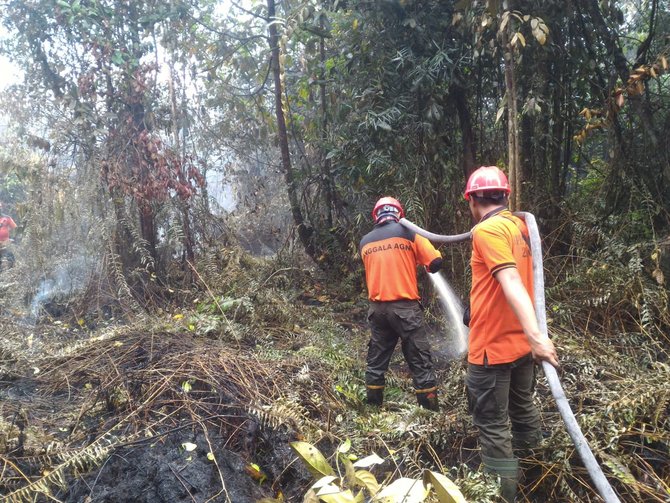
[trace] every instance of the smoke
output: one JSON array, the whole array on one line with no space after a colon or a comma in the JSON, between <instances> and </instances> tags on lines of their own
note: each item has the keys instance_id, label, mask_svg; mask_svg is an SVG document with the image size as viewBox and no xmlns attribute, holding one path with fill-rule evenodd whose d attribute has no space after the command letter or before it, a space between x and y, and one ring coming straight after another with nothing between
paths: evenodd
<instances>
[{"instance_id":1,"label":"smoke","mask_svg":"<svg viewBox=\"0 0 670 503\"><path fill-rule=\"evenodd\" d=\"M64 302L82 291L86 285L94 266L94 259L90 257L80 256L67 259L58 264L56 268L45 278L41 281L36 293L32 299L29 312L31 321L36 322L40 316L44 314L46 305L53 302Z\"/></svg>"}]
</instances>

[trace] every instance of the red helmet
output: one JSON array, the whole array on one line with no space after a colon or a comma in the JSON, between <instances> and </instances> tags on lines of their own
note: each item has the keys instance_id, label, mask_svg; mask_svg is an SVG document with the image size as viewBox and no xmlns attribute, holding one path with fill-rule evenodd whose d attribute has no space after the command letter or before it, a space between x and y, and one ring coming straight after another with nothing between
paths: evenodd
<instances>
[{"instance_id":1,"label":"red helmet","mask_svg":"<svg viewBox=\"0 0 670 503\"><path fill-rule=\"evenodd\" d=\"M404 217L404 209L397 199L390 197L383 197L377 201L372 212L372 217L376 224L382 221L383 217L400 219Z\"/></svg>"},{"instance_id":2,"label":"red helmet","mask_svg":"<svg viewBox=\"0 0 670 503\"><path fill-rule=\"evenodd\" d=\"M473 172L469 177L464 195L465 199L469 201L471 193L488 192L503 192L509 196L511 189L507 177L497 166L482 166Z\"/></svg>"}]
</instances>

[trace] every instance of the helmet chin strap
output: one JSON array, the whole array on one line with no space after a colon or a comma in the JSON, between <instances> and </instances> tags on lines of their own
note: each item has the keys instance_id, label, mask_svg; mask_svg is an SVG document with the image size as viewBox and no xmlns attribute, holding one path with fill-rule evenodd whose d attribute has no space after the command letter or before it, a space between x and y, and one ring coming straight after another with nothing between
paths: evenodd
<instances>
[{"instance_id":1,"label":"helmet chin strap","mask_svg":"<svg viewBox=\"0 0 670 503\"><path fill-rule=\"evenodd\" d=\"M386 215L379 216L375 222L375 225L378 225L382 223L387 223L385 222L391 221L398 222L399 220L398 216L391 214L386 214Z\"/></svg>"},{"instance_id":2,"label":"helmet chin strap","mask_svg":"<svg viewBox=\"0 0 670 503\"><path fill-rule=\"evenodd\" d=\"M479 223L483 222L485 220L497 214L506 209L507 209L507 205L501 205L489 211L485 214L479 219Z\"/></svg>"},{"instance_id":3,"label":"helmet chin strap","mask_svg":"<svg viewBox=\"0 0 670 503\"><path fill-rule=\"evenodd\" d=\"M375 221L375 224L379 224L387 221L392 219L397 222L400 218L400 212L395 206L389 205L385 205L378 209L377 214Z\"/></svg>"}]
</instances>

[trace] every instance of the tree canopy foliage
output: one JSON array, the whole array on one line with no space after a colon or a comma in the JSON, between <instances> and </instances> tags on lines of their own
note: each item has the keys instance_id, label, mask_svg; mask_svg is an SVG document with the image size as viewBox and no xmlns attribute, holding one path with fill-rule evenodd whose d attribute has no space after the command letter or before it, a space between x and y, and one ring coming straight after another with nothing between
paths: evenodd
<instances>
[{"instance_id":1,"label":"tree canopy foliage","mask_svg":"<svg viewBox=\"0 0 670 503\"><path fill-rule=\"evenodd\" d=\"M459 196L467 174L479 165L496 164L509 169L515 191L513 203L535 211L554 231L579 201L589 197L595 209L609 215L620 214L647 197L659 203L653 222L663 226L670 173L666 142L668 135L668 2L576 2L567 9L565 2L497 1L355 1L251 2L247 5L202 2L44 1L6 3L4 21L12 36L5 40L5 52L25 70L25 82L15 87L10 110L22 106L25 112L18 135L31 148L48 145L51 162L89 166L98 176L89 178L111 196L117 221L128 220L154 261L161 227L161 208L169 198L179 211L189 258L193 260L192 195L201 191L208 169L256 173L255 177L272 179L277 169L284 174L292 219L304 246L314 258L337 256L328 266L350 262L360 219L377 196L387 193L399 196L415 219L440 232L468 227ZM599 194L580 194L589 179L594 179ZM272 203L247 200L249 206L270 208ZM118 244L133 237L128 228Z\"/></svg>"},{"instance_id":2,"label":"tree canopy foliage","mask_svg":"<svg viewBox=\"0 0 670 503\"><path fill-rule=\"evenodd\" d=\"M340 285L343 296L359 298L362 288L357 250L359 238L370 226L369 213L376 199L387 194L401 199L409 219L439 234L467 232L472 223L462 195L467 177L477 166L496 164L508 172L513 188L512 207L536 214L544 239L552 325L630 336L631 345L652 340L666 362L670 316L666 283L670 262L670 0L251 0L245 2L205 0L7 0L0 7L5 32L1 52L22 70L22 79L1 92L4 128L0 153L0 198L19 224L17 276L27 279L12 292L15 302L38 306L52 285L86 294L97 288L98 310L118 309L129 315L181 300L177 292L203 282L226 246L240 242L257 255L299 249ZM467 249L445 249L451 280L464 297L468 285Z\"/></svg>"}]
</instances>

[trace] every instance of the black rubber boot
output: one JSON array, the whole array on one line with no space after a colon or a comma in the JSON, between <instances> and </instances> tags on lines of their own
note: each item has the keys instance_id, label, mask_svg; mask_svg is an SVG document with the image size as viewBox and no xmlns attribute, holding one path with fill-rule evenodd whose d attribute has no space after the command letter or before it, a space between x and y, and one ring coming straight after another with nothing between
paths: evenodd
<instances>
[{"instance_id":1,"label":"black rubber boot","mask_svg":"<svg viewBox=\"0 0 670 503\"><path fill-rule=\"evenodd\" d=\"M514 450L514 455L519 458L532 457L534 456L534 449L540 445L542 438L542 433L540 430L536 430L527 432L520 432L512 430L512 446Z\"/></svg>"},{"instance_id":2,"label":"black rubber boot","mask_svg":"<svg viewBox=\"0 0 670 503\"><path fill-rule=\"evenodd\" d=\"M519 466L519 460L516 458L492 458L482 455L482 461L485 471L498 474L500 478L502 500L507 503L514 503L517 493Z\"/></svg>"},{"instance_id":3,"label":"black rubber boot","mask_svg":"<svg viewBox=\"0 0 670 503\"><path fill-rule=\"evenodd\" d=\"M383 402L383 397L384 387L376 387L372 388L367 386L367 404L375 406L381 406Z\"/></svg>"},{"instance_id":4,"label":"black rubber boot","mask_svg":"<svg viewBox=\"0 0 670 503\"><path fill-rule=\"evenodd\" d=\"M540 430L535 430L528 432L520 432L512 430L512 444L514 456L520 459L519 482L522 487L531 485L542 478L544 470L542 461L543 453L540 447L543 434Z\"/></svg>"},{"instance_id":5,"label":"black rubber boot","mask_svg":"<svg viewBox=\"0 0 670 503\"><path fill-rule=\"evenodd\" d=\"M433 390L428 392L416 392L417 401L420 406L429 410L435 411L439 411L438 396L437 390Z\"/></svg>"}]
</instances>

